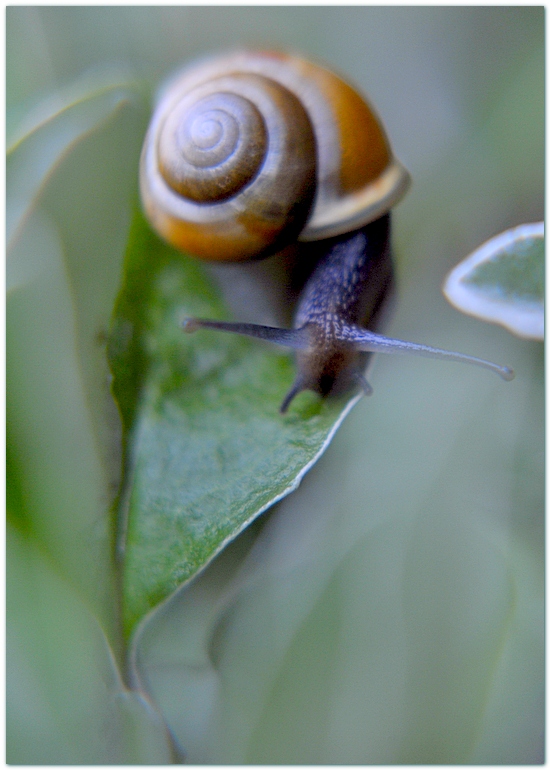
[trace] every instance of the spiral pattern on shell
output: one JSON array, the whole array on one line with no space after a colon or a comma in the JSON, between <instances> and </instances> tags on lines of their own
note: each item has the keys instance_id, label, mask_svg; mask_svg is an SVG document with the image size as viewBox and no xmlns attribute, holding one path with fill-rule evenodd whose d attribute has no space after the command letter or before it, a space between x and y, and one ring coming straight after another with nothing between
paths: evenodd
<instances>
[{"instance_id":1,"label":"spiral pattern on shell","mask_svg":"<svg viewBox=\"0 0 550 770\"><path fill-rule=\"evenodd\" d=\"M268 142L265 124L261 114L253 103L237 94L221 90L217 93L204 96L193 92L182 99L167 117L161 129L158 146L158 158L162 175L168 184L181 195L198 203L209 203L223 200L235 194L253 179L262 165Z\"/></svg>"}]
</instances>

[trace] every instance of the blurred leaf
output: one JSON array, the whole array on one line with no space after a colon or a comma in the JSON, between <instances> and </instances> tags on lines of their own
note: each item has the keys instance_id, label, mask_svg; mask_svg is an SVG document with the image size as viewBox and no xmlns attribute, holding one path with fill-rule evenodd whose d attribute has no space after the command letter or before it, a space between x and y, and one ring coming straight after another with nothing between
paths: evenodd
<instances>
[{"instance_id":1,"label":"blurred leaf","mask_svg":"<svg viewBox=\"0 0 550 770\"><path fill-rule=\"evenodd\" d=\"M140 696L125 690L117 674L112 656L102 631L86 605L59 575L45 557L15 531L8 526L7 651L10 665L7 670L7 761L11 764L70 764L165 764L171 761L171 751L165 728L158 715Z\"/></svg>"},{"instance_id":2,"label":"blurred leaf","mask_svg":"<svg viewBox=\"0 0 550 770\"><path fill-rule=\"evenodd\" d=\"M173 742L161 715L143 694L121 688L113 704L110 730L112 743L110 747L113 755L112 764L140 764L155 765L172 764L174 760ZM181 750L178 758L180 763L184 756Z\"/></svg>"},{"instance_id":3,"label":"blurred leaf","mask_svg":"<svg viewBox=\"0 0 550 770\"><path fill-rule=\"evenodd\" d=\"M514 601L498 653L494 659L495 665L485 694L484 707L479 719L477 740L469 759L470 763L476 765L519 765L544 763L545 728L543 716L545 707L544 669L545 665L544 620L544 594L542 561L533 563L532 554L517 544L510 554L510 563Z\"/></svg>"},{"instance_id":4,"label":"blurred leaf","mask_svg":"<svg viewBox=\"0 0 550 770\"><path fill-rule=\"evenodd\" d=\"M7 274L7 393L10 472L8 484L16 482L21 505L15 507L18 524L36 544L45 549L57 568L91 599L112 641L114 635L113 596L109 508L121 454L116 451L117 414L109 394L105 344L97 341L111 309L126 235L130 191L135 189L135 172L143 126L136 91L122 85L112 73L80 77L73 85L28 112L10 149L7 204L24 213L10 243Z\"/></svg>"},{"instance_id":5,"label":"blurred leaf","mask_svg":"<svg viewBox=\"0 0 550 770\"><path fill-rule=\"evenodd\" d=\"M18 517L33 540L48 553L54 564L103 610L110 587L109 531L106 504L107 486L91 427L90 415L82 381L75 341L75 328L71 302L71 293L63 263L62 248L55 226L48 219L32 214L28 234L42 236L32 246L38 251L43 268L38 277L10 293L7 303L6 355L7 375L6 392L7 420L11 465L17 472L22 510ZM25 238L17 241L24 248ZM13 475L6 480L11 486Z\"/></svg>"},{"instance_id":6,"label":"blurred leaf","mask_svg":"<svg viewBox=\"0 0 550 770\"><path fill-rule=\"evenodd\" d=\"M288 416L280 416L278 409L294 375L289 357L260 344L239 337L206 332L191 336L183 334L180 321L187 315L223 317L225 310L199 264L162 244L138 215L135 222L126 261L123 287L117 304L110 343L110 357L114 380L113 389L123 416L127 445L126 483L121 510L123 534L125 625L128 634L142 617L206 565L220 549L264 510L293 490L326 447L330 438L358 397L322 400L310 393L301 396Z\"/></svg>"},{"instance_id":7,"label":"blurred leaf","mask_svg":"<svg viewBox=\"0 0 550 770\"><path fill-rule=\"evenodd\" d=\"M540 339L544 339L544 223L522 225L507 231L489 240L453 269L447 278L443 291L451 303L464 312L482 319L499 323L519 336Z\"/></svg>"},{"instance_id":8,"label":"blurred leaf","mask_svg":"<svg viewBox=\"0 0 550 770\"><path fill-rule=\"evenodd\" d=\"M515 237L513 242L509 247L495 248L490 257L480 261L472 271L464 277L463 281L477 289L481 292L514 301L535 301L542 302L544 297L544 241L543 237L534 236L528 237Z\"/></svg>"},{"instance_id":9,"label":"blurred leaf","mask_svg":"<svg viewBox=\"0 0 550 770\"><path fill-rule=\"evenodd\" d=\"M8 140L8 154L6 170L8 194L6 224L8 248L48 176L66 153L87 134L95 129L125 103L135 98L135 86L116 78L110 72L97 76L86 76L63 91L59 90L31 109L13 130Z\"/></svg>"}]
</instances>

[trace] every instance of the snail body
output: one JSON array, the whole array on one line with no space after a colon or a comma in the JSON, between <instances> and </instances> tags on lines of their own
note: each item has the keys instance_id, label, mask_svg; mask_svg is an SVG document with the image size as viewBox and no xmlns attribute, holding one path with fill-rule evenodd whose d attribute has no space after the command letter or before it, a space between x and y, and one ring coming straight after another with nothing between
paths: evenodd
<instances>
[{"instance_id":1,"label":"snail body","mask_svg":"<svg viewBox=\"0 0 550 770\"><path fill-rule=\"evenodd\" d=\"M253 336L295 349L298 374L280 409L284 413L297 393L307 388L324 395L359 384L367 394L372 391L362 375L369 352L408 352L483 365L511 380L512 370L480 359L381 336L367 328L392 279L380 266L388 261L390 249L390 209L401 199L409 184L408 173L393 156L383 128L369 105L345 82L327 70L295 56L275 53L243 53L210 59L181 73L167 88L154 113L143 148L140 169L140 187L144 208L153 226L169 243L202 259L232 261L264 257L293 242L321 242L319 262L306 283L296 308L293 329L187 318L184 324L186 331L208 328Z\"/></svg>"}]
</instances>

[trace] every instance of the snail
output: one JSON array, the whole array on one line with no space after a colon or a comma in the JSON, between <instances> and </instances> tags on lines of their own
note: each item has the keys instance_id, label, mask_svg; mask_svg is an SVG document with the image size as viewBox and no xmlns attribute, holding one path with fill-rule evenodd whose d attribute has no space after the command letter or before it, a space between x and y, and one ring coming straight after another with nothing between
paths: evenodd
<instances>
[{"instance_id":1,"label":"snail","mask_svg":"<svg viewBox=\"0 0 550 770\"><path fill-rule=\"evenodd\" d=\"M143 147L140 165L140 189L145 212L157 232L174 247L205 260L237 261L255 259L274 254L288 244L297 242L304 251L313 243L320 258L298 299L292 329L191 318L183 321L186 332L207 328L256 337L296 350L297 378L280 406L283 413L300 390L310 389L324 396L358 385L368 394L373 390L362 375L369 352L411 353L474 364L493 370L506 380L513 378L513 370L475 357L382 336L370 329L391 279L381 266L390 254L390 209L402 198L409 185L409 174L393 155L382 125L368 103L349 84L328 70L294 55L271 52L243 52L210 58L183 71L167 87L154 112Z\"/></svg>"}]
</instances>

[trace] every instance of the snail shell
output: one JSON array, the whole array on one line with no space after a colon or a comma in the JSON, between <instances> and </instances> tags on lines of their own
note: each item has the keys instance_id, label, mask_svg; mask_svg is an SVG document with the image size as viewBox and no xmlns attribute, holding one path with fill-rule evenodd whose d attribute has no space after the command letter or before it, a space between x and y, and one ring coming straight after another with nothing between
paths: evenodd
<instances>
[{"instance_id":1,"label":"snail shell","mask_svg":"<svg viewBox=\"0 0 550 770\"><path fill-rule=\"evenodd\" d=\"M243 52L209 59L184 71L168 85L154 113L141 156L140 185L144 209L156 230L171 244L198 257L214 260L244 260L271 253L294 239L312 241L340 235L368 224L387 212L403 195L409 183L408 173L392 155L385 133L369 105L345 82L326 69L295 56L270 52L254 53Z\"/></svg>"}]
</instances>

